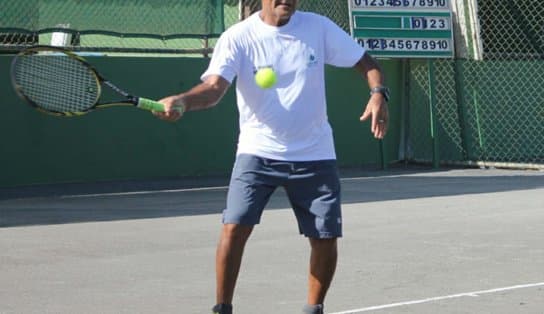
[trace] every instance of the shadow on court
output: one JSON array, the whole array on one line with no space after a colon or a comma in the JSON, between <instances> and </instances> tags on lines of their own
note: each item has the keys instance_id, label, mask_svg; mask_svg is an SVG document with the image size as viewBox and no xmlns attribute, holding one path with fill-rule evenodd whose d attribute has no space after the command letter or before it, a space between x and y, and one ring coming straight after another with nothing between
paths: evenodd
<instances>
[{"instance_id":1,"label":"shadow on court","mask_svg":"<svg viewBox=\"0 0 544 314\"><path fill-rule=\"evenodd\" d=\"M12 227L19 226L141 219L215 214L222 212L227 192L228 177L215 177L213 178L190 178L155 181L135 181L83 184L65 184L5 189L0 189L0 227ZM342 200L344 204L410 199L535 189L544 187L544 173L536 171L522 171L467 169L442 169L438 171L419 169L394 169L385 171L341 170L343 191ZM281 187L276 191L266 209L282 209L290 207Z\"/></svg>"}]
</instances>

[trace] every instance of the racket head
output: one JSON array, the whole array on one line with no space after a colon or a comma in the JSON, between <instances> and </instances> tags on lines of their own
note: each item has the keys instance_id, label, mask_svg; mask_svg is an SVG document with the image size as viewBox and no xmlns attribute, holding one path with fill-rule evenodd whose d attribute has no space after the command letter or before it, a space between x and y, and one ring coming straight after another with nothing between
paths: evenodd
<instances>
[{"instance_id":1,"label":"racket head","mask_svg":"<svg viewBox=\"0 0 544 314\"><path fill-rule=\"evenodd\" d=\"M93 109L98 102L101 92L101 78L97 73L84 59L69 51L60 48L48 46L34 46L26 49L17 54L11 63L11 79L13 87L19 96L36 109L49 114L60 116L69 116L85 114Z\"/></svg>"}]
</instances>

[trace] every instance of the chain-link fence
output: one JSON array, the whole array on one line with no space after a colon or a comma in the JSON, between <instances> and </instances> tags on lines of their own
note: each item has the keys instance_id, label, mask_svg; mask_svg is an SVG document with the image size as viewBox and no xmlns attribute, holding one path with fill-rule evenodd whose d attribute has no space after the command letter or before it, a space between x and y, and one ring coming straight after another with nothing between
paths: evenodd
<instances>
[{"instance_id":1,"label":"chain-link fence","mask_svg":"<svg viewBox=\"0 0 544 314\"><path fill-rule=\"evenodd\" d=\"M409 72L409 106L402 150L407 160L429 162L438 159L443 163L455 163L530 168L544 168L544 81L544 2L536 0L510 1L478 0L477 4L484 55L482 61L464 60L419 61L410 61ZM430 91L435 92L435 103L431 107L429 99ZM429 76L430 64L434 70L434 76ZM431 122L435 123L434 135Z\"/></svg>"},{"instance_id":2,"label":"chain-link fence","mask_svg":"<svg viewBox=\"0 0 544 314\"><path fill-rule=\"evenodd\" d=\"M118 52L191 53L208 54L212 49L217 37L228 27L260 9L261 0L161 0L97 0L93 1L63 0L42 1L38 0L2 0L0 4L0 51L17 51L36 44L59 45L78 51ZM299 5L302 10L310 10L328 15L335 19L347 30L349 26L347 15L347 1L323 1L301 0Z\"/></svg>"},{"instance_id":3,"label":"chain-link fence","mask_svg":"<svg viewBox=\"0 0 544 314\"><path fill-rule=\"evenodd\" d=\"M347 31L349 30L348 5L348 1L338 0L321 1L311 0L299 0L298 5L298 10L315 12L329 17L337 23ZM242 18L246 17L261 9L261 0L226 0L225 3L232 6L237 6L242 9L240 10Z\"/></svg>"},{"instance_id":4,"label":"chain-link fence","mask_svg":"<svg viewBox=\"0 0 544 314\"><path fill-rule=\"evenodd\" d=\"M172 0L160 1L138 0L98 0L94 1L60 0L41 1L37 0L2 0L0 4L0 49L5 50L18 50L30 45L43 44L62 45L76 50L99 51L127 51L190 52L195 49L203 51L209 48L208 40L219 36L225 27L224 8L222 0L190 0L182 1Z\"/></svg>"}]
</instances>

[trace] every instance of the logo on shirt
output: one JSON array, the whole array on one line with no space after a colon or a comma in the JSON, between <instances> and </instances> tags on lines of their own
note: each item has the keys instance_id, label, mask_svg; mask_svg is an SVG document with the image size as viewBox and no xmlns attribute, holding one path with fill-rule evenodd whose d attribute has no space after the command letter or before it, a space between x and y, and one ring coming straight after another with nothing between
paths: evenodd
<instances>
[{"instance_id":1,"label":"logo on shirt","mask_svg":"<svg viewBox=\"0 0 544 314\"><path fill-rule=\"evenodd\" d=\"M317 65L318 62L317 59L313 53L311 53L308 58L307 65L309 67L311 67Z\"/></svg>"}]
</instances>

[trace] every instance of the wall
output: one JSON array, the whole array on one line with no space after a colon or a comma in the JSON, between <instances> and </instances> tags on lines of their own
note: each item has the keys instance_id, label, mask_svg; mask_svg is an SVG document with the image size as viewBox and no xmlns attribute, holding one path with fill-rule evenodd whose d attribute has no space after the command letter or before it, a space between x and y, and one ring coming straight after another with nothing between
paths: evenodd
<instances>
[{"instance_id":1,"label":"wall","mask_svg":"<svg viewBox=\"0 0 544 314\"><path fill-rule=\"evenodd\" d=\"M230 89L219 105L207 111L192 112L176 123L169 123L159 120L142 110L121 107L98 110L80 117L64 118L45 115L31 108L18 99L11 87L9 75L9 68L12 56L0 56L0 95L1 99L0 132L0 187L67 182L88 182L114 180L158 178L201 175L225 175L229 173L234 159L238 127L234 88ZM358 119L368 99L368 89L354 70L327 68L327 95L329 106L329 115L336 139L338 159L341 167L354 167L379 164L380 158L378 141L373 139L369 130L369 123L360 123ZM208 60L199 58L95 57L87 58L103 75L130 92L149 98L157 98L188 89L199 81L199 76L207 66ZM382 61L387 74L387 82L393 89L393 101L390 106L392 119L390 132L385 142L386 161L395 160L398 156L400 100L400 61Z\"/></svg>"}]
</instances>

